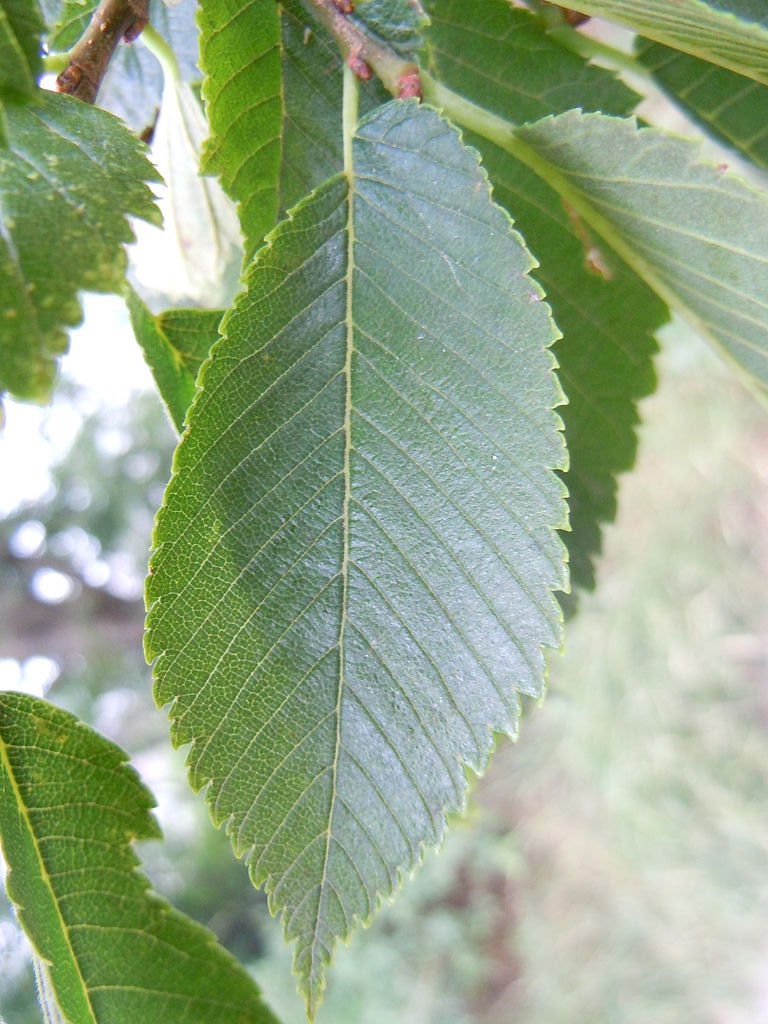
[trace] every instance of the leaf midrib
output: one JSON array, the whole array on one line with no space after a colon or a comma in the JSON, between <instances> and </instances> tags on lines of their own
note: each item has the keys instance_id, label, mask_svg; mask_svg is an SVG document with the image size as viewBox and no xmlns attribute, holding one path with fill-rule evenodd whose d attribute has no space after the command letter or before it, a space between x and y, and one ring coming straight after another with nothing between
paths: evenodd
<instances>
[{"instance_id":1,"label":"leaf midrib","mask_svg":"<svg viewBox=\"0 0 768 1024\"><path fill-rule=\"evenodd\" d=\"M319 945L323 945L320 935L320 926L328 883L328 871L338 784L338 771L341 746L341 725L342 705L345 686L345 634L348 614L350 549L350 534L352 423L352 360L354 349L353 290L355 231L354 226L354 164L352 144L358 121L359 103L358 82L352 71L345 64L343 82L343 111L342 120L344 163L344 173L347 179L347 240L345 286L345 358L343 371L345 387L343 431L344 435L343 475L344 489L342 508L342 558L340 572L342 590L338 642L338 685L335 711L336 725L331 784L331 799L328 814L323 865L318 900L318 905L310 957L310 982L309 1005L311 1014L318 999L312 991L312 980Z\"/></svg>"},{"instance_id":2,"label":"leaf midrib","mask_svg":"<svg viewBox=\"0 0 768 1024\"><path fill-rule=\"evenodd\" d=\"M14 795L16 804L35 851L40 872L44 884L50 895L53 908L59 923L63 938L69 951L71 959L92 1023L98 1024L88 989L72 944L69 929L63 917L47 867L44 856L41 850L30 818L28 809L20 790L8 754L7 742L0 737L0 759ZM51 977L51 987L55 993L56 987Z\"/></svg>"}]
</instances>

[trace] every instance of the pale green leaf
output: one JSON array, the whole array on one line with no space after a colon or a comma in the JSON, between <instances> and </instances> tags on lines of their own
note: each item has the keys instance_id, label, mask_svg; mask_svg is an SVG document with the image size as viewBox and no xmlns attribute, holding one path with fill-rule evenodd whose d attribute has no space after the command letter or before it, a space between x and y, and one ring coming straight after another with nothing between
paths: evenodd
<instances>
[{"instance_id":1,"label":"pale green leaf","mask_svg":"<svg viewBox=\"0 0 768 1024\"><path fill-rule=\"evenodd\" d=\"M65 1024L126 1024L145 1021L154 1024L276 1024L249 976L203 927L173 909L165 900L149 890L149 881L140 873L132 842L160 836L150 811L154 801L127 763L125 753L67 713L29 695L0 692L0 838L8 872L6 883L9 898L43 968L46 994L55 999Z\"/></svg>"},{"instance_id":2,"label":"pale green leaf","mask_svg":"<svg viewBox=\"0 0 768 1024\"><path fill-rule=\"evenodd\" d=\"M556 333L538 287L527 275L533 260L490 193L474 154L432 110L394 101L365 118L351 143L347 176L336 176L295 209L251 265L240 297L202 374L156 530L148 587L147 656L156 658L156 701L170 705L174 743L188 743L191 782L205 789L215 822L226 822L235 851L247 856L254 883L266 885L273 911L283 911L286 935L296 940L295 963L311 1010L318 1003L335 942L371 916L420 858L422 845L441 841L447 811L464 805L466 764L483 769L498 731L516 730L520 693L541 694L544 668L541 646L559 644L560 616L552 591L565 586L564 550L556 531L565 524L563 489L553 470L564 468L564 447L554 406L561 400L548 348Z\"/></svg>"},{"instance_id":3,"label":"pale green leaf","mask_svg":"<svg viewBox=\"0 0 768 1024\"><path fill-rule=\"evenodd\" d=\"M652 73L658 85L716 140L732 148L759 166L768 169L768 88L741 75L658 44L641 41L638 51L638 58Z\"/></svg>"},{"instance_id":4,"label":"pale green leaf","mask_svg":"<svg viewBox=\"0 0 768 1024\"><path fill-rule=\"evenodd\" d=\"M196 379L200 368L218 334L222 312L215 310L183 309L169 310L157 316L152 314L132 289L128 294L127 303L134 331L177 431L182 431L187 410L194 395Z\"/></svg>"},{"instance_id":5,"label":"pale green leaf","mask_svg":"<svg viewBox=\"0 0 768 1024\"><path fill-rule=\"evenodd\" d=\"M7 140L0 148L0 389L6 389L23 398L45 400L51 391L58 356L67 349L66 329L77 324L82 316L77 295L79 290L108 291L121 289L125 263L123 244L134 238L125 215L157 220L157 214L147 182L156 179L156 172L144 155L143 146L111 115L66 96L42 92L35 104L9 105L5 112Z\"/></svg>"},{"instance_id":6,"label":"pale green leaf","mask_svg":"<svg viewBox=\"0 0 768 1024\"><path fill-rule=\"evenodd\" d=\"M281 214L342 167L341 101L342 93L342 63L337 46L307 16L298 0L202 0L199 19L201 31L201 64L206 74L203 91L212 134L204 153L203 170L218 174L227 193L238 203L247 256L253 252ZM383 98L380 87L374 81L365 88L363 107Z\"/></svg>"},{"instance_id":7,"label":"pale green leaf","mask_svg":"<svg viewBox=\"0 0 768 1024\"><path fill-rule=\"evenodd\" d=\"M764 386L768 380L768 195L700 159L700 145L651 128L639 128L635 121L573 111L520 128L515 135L529 151L530 162L619 253L648 284L702 334L714 341Z\"/></svg>"},{"instance_id":8,"label":"pale green leaf","mask_svg":"<svg viewBox=\"0 0 768 1024\"><path fill-rule=\"evenodd\" d=\"M35 93L37 79L42 67L40 38L44 26L37 0L0 0L0 96L31 97Z\"/></svg>"},{"instance_id":9,"label":"pale green leaf","mask_svg":"<svg viewBox=\"0 0 768 1024\"><path fill-rule=\"evenodd\" d=\"M569 401L562 411L570 460L565 479L569 491L570 531L565 534L573 587L594 586L593 558L601 548L600 524L615 518L617 475L633 466L636 450L637 401L654 389L653 357L656 347L652 334L666 319L665 307L627 265L579 222L547 184L507 152L478 135L467 133L465 138L479 149L493 184L495 198L507 208L540 264L535 276L543 285L563 337L555 346L560 378ZM450 88L504 117L526 120L572 107L621 113L632 110L639 98L607 72L564 50L547 35L541 22L525 11L512 9L505 0L486 0L481 10L469 9L463 0L429 0L430 26L426 34L425 63Z\"/></svg>"},{"instance_id":10,"label":"pale green leaf","mask_svg":"<svg viewBox=\"0 0 768 1024\"><path fill-rule=\"evenodd\" d=\"M154 122L161 100L163 76L159 63L146 45L143 33L134 44L120 44L114 54L98 95L98 106L118 115L139 134ZM170 7L162 0L150 0L150 21L152 26L171 48L177 61L182 80L191 83L198 83L202 77L198 65L198 37L195 0L185 0Z\"/></svg>"},{"instance_id":11,"label":"pale green leaf","mask_svg":"<svg viewBox=\"0 0 768 1024\"><path fill-rule=\"evenodd\" d=\"M160 106L163 78L159 64L140 36L134 44L121 43L113 54L98 94L97 102L101 108L118 115L139 135L152 124ZM169 7L163 0L150 0L150 24L171 47L178 62L183 81L199 81L201 74L197 66L198 50L195 0L184 0ZM51 0L42 0L51 32L48 41L49 50L58 51L70 49L86 28L96 6L96 0L88 0L87 5Z\"/></svg>"},{"instance_id":12,"label":"pale green leaf","mask_svg":"<svg viewBox=\"0 0 768 1024\"><path fill-rule=\"evenodd\" d=\"M632 29L646 37L740 73L763 83L768 83L768 12L764 0L656 0L568 0L568 6L576 11L613 20Z\"/></svg>"},{"instance_id":13,"label":"pale green leaf","mask_svg":"<svg viewBox=\"0 0 768 1024\"><path fill-rule=\"evenodd\" d=\"M224 193L218 179L198 174L200 153L209 129L200 103L189 84L179 79L173 68L167 70L161 109L156 123L151 149L152 159L165 183L157 188L158 205L163 218L162 229L148 223L136 225L137 248L131 251L131 275L146 292L161 295L164 305L195 305L209 308L230 305L235 292L242 259L242 246L238 220L234 206Z\"/></svg>"}]
</instances>

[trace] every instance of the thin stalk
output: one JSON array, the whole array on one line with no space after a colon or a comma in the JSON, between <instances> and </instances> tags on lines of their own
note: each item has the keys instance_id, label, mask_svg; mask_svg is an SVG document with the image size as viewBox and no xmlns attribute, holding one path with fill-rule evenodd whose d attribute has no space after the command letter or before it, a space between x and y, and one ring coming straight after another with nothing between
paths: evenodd
<instances>
[{"instance_id":1,"label":"thin stalk","mask_svg":"<svg viewBox=\"0 0 768 1024\"><path fill-rule=\"evenodd\" d=\"M142 32L141 41L158 61L161 65L165 76L177 82L181 81L181 74L177 58L170 46L161 34L152 26L152 25L147 24Z\"/></svg>"},{"instance_id":2,"label":"thin stalk","mask_svg":"<svg viewBox=\"0 0 768 1024\"><path fill-rule=\"evenodd\" d=\"M93 103L114 52L121 40L133 41L139 36L149 20L149 0L102 0L82 36L70 53L68 63L57 79L57 91L72 95L86 103Z\"/></svg>"}]
</instances>

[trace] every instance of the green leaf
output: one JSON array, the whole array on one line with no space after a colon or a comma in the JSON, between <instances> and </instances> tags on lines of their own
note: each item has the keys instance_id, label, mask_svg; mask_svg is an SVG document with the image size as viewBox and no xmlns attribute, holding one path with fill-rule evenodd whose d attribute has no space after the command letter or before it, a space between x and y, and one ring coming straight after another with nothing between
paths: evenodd
<instances>
[{"instance_id":1,"label":"green leaf","mask_svg":"<svg viewBox=\"0 0 768 1024\"><path fill-rule=\"evenodd\" d=\"M46 988L54 995L65 1021L71 1024L147 1021L157 1024L237 1022L241 1024L274 1024L274 1018L261 1001L256 984L206 929L176 911L151 890L131 846L133 841L160 837L150 810L154 801L127 763L125 753L67 713L29 695L0 692L0 840L9 871L5 885L20 922L45 970Z\"/></svg>"},{"instance_id":2,"label":"green leaf","mask_svg":"<svg viewBox=\"0 0 768 1024\"><path fill-rule=\"evenodd\" d=\"M639 102L639 96L610 73L594 67L550 38L541 22L525 10L511 8L507 0L483 0L483 4L468 6L464 0L427 0L426 7L431 22L425 36L424 64L434 77L489 110L518 124L577 106L583 109L626 113Z\"/></svg>"},{"instance_id":3,"label":"green leaf","mask_svg":"<svg viewBox=\"0 0 768 1024\"><path fill-rule=\"evenodd\" d=\"M250 266L241 295L205 367L158 523L148 585L147 657L157 658L155 699L170 706L174 743L188 743L191 784L206 791L215 822L226 822L236 853L246 855L254 883L266 885L273 910L281 911L311 1012L319 999L335 941L371 917L428 845L440 843L448 811L464 805L466 763L481 771L493 745L493 730L516 730L520 693L541 695L544 668L541 646L560 644L560 614L551 590L565 587L563 487L553 471L564 468L564 448L554 407L561 399L548 349L556 333L537 285L526 275L533 262L505 213L493 203L475 155L437 114L414 103L392 102L363 120L347 151L347 175L333 178L294 210Z\"/></svg>"},{"instance_id":4,"label":"green leaf","mask_svg":"<svg viewBox=\"0 0 768 1024\"><path fill-rule=\"evenodd\" d=\"M196 379L201 365L219 334L218 329L223 311L190 309L169 310L156 317L150 312L135 292L129 290L127 302L134 331L177 431L182 432L187 410L194 395Z\"/></svg>"},{"instance_id":5,"label":"green leaf","mask_svg":"<svg viewBox=\"0 0 768 1024\"><path fill-rule=\"evenodd\" d=\"M603 244L569 213L552 189L532 172L493 144L469 134L466 139L479 147L494 187L494 198L513 213L516 224L541 262L535 276L542 284L563 337L553 348L559 365L558 375L569 402L562 410L570 464L564 476L569 495L570 530L562 536L568 548L572 588L592 589L595 584L594 558L601 551L601 524L612 522L616 517L618 476L633 467L637 450L638 401L655 390L656 382L653 360L658 348L653 335L668 318L666 306L615 252Z\"/></svg>"},{"instance_id":6,"label":"green leaf","mask_svg":"<svg viewBox=\"0 0 768 1024\"><path fill-rule=\"evenodd\" d=\"M201 64L206 74L203 92L212 133L203 157L203 170L218 174L228 195L238 202L247 258L286 210L342 167L342 65L337 46L309 20L298 0L276 4L274 0L202 0L199 19L201 31ZM374 81L363 90L364 107L383 98L381 88Z\"/></svg>"},{"instance_id":7,"label":"green leaf","mask_svg":"<svg viewBox=\"0 0 768 1024\"><path fill-rule=\"evenodd\" d=\"M504 150L478 135L468 132L465 139L480 150L498 201L507 208L540 263L535 275L542 283L563 337L555 346L559 375L569 401L562 411L570 459L565 479L569 491L570 531L566 533L572 587L594 587L594 557L601 548L600 523L613 521L616 511L617 475L633 466L636 452L637 402L655 388L653 332L666 320L666 308L624 262L586 229L547 184ZM469 9L463 0L429 0L431 23L426 35L425 63L444 84L499 115L524 120L575 106L625 114L640 98L607 72L594 67L554 43L540 22L525 11L512 9L505 0L486 0L481 10Z\"/></svg>"},{"instance_id":8,"label":"green leaf","mask_svg":"<svg viewBox=\"0 0 768 1024\"><path fill-rule=\"evenodd\" d=\"M62 0L55 22L49 34L48 43L52 51L66 51L72 47L85 30L100 0Z\"/></svg>"},{"instance_id":9,"label":"green leaf","mask_svg":"<svg viewBox=\"0 0 768 1024\"><path fill-rule=\"evenodd\" d=\"M370 35L385 43L403 58L414 58L422 44L421 34L428 21L417 0L358 0L350 19Z\"/></svg>"},{"instance_id":10,"label":"green leaf","mask_svg":"<svg viewBox=\"0 0 768 1024\"><path fill-rule=\"evenodd\" d=\"M0 0L0 96L32 97L36 90L36 83L42 67L40 39L44 27L37 0Z\"/></svg>"},{"instance_id":11,"label":"green leaf","mask_svg":"<svg viewBox=\"0 0 768 1024\"><path fill-rule=\"evenodd\" d=\"M641 41L638 51L638 59L652 72L657 84L715 139L739 152L760 167L768 168L768 89L764 86L735 73L658 44Z\"/></svg>"},{"instance_id":12,"label":"green leaf","mask_svg":"<svg viewBox=\"0 0 768 1024\"><path fill-rule=\"evenodd\" d=\"M768 381L768 196L701 159L699 145L652 128L638 128L636 121L573 111L517 129L515 136L524 146L517 153L539 171L670 306L688 318L698 332L714 341L764 386Z\"/></svg>"},{"instance_id":13,"label":"green leaf","mask_svg":"<svg viewBox=\"0 0 768 1024\"><path fill-rule=\"evenodd\" d=\"M616 21L651 39L768 84L768 11L763 0L655 0L568 0L568 6L576 11Z\"/></svg>"},{"instance_id":14,"label":"green leaf","mask_svg":"<svg viewBox=\"0 0 768 1024\"><path fill-rule=\"evenodd\" d=\"M7 139L0 152L0 386L25 399L46 400L55 377L56 357L67 349L66 328L76 325L82 318L77 293L81 290L104 291L121 290L125 263L123 244L134 238L126 214L156 222L158 215L146 181L156 180L156 173L144 155L144 147L111 115L67 97L42 91L36 104L9 105L5 112Z\"/></svg>"}]
</instances>

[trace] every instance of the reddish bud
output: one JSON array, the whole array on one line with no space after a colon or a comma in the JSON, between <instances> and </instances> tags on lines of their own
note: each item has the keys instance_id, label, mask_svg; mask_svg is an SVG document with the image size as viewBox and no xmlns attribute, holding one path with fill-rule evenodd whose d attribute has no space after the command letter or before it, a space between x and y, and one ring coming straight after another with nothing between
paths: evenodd
<instances>
[{"instance_id":1,"label":"reddish bud","mask_svg":"<svg viewBox=\"0 0 768 1024\"><path fill-rule=\"evenodd\" d=\"M401 75L398 81L398 87L397 98L402 99L414 98L421 99L422 95L421 83L418 70L414 70Z\"/></svg>"},{"instance_id":2,"label":"reddish bud","mask_svg":"<svg viewBox=\"0 0 768 1024\"><path fill-rule=\"evenodd\" d=\"M359 54L353 51L349 55L347 59L347 64L357 78L363 81L367 81L371 79L372 75L372 70L368 63L359 56Z\"/></svg>"}]
</instances>

